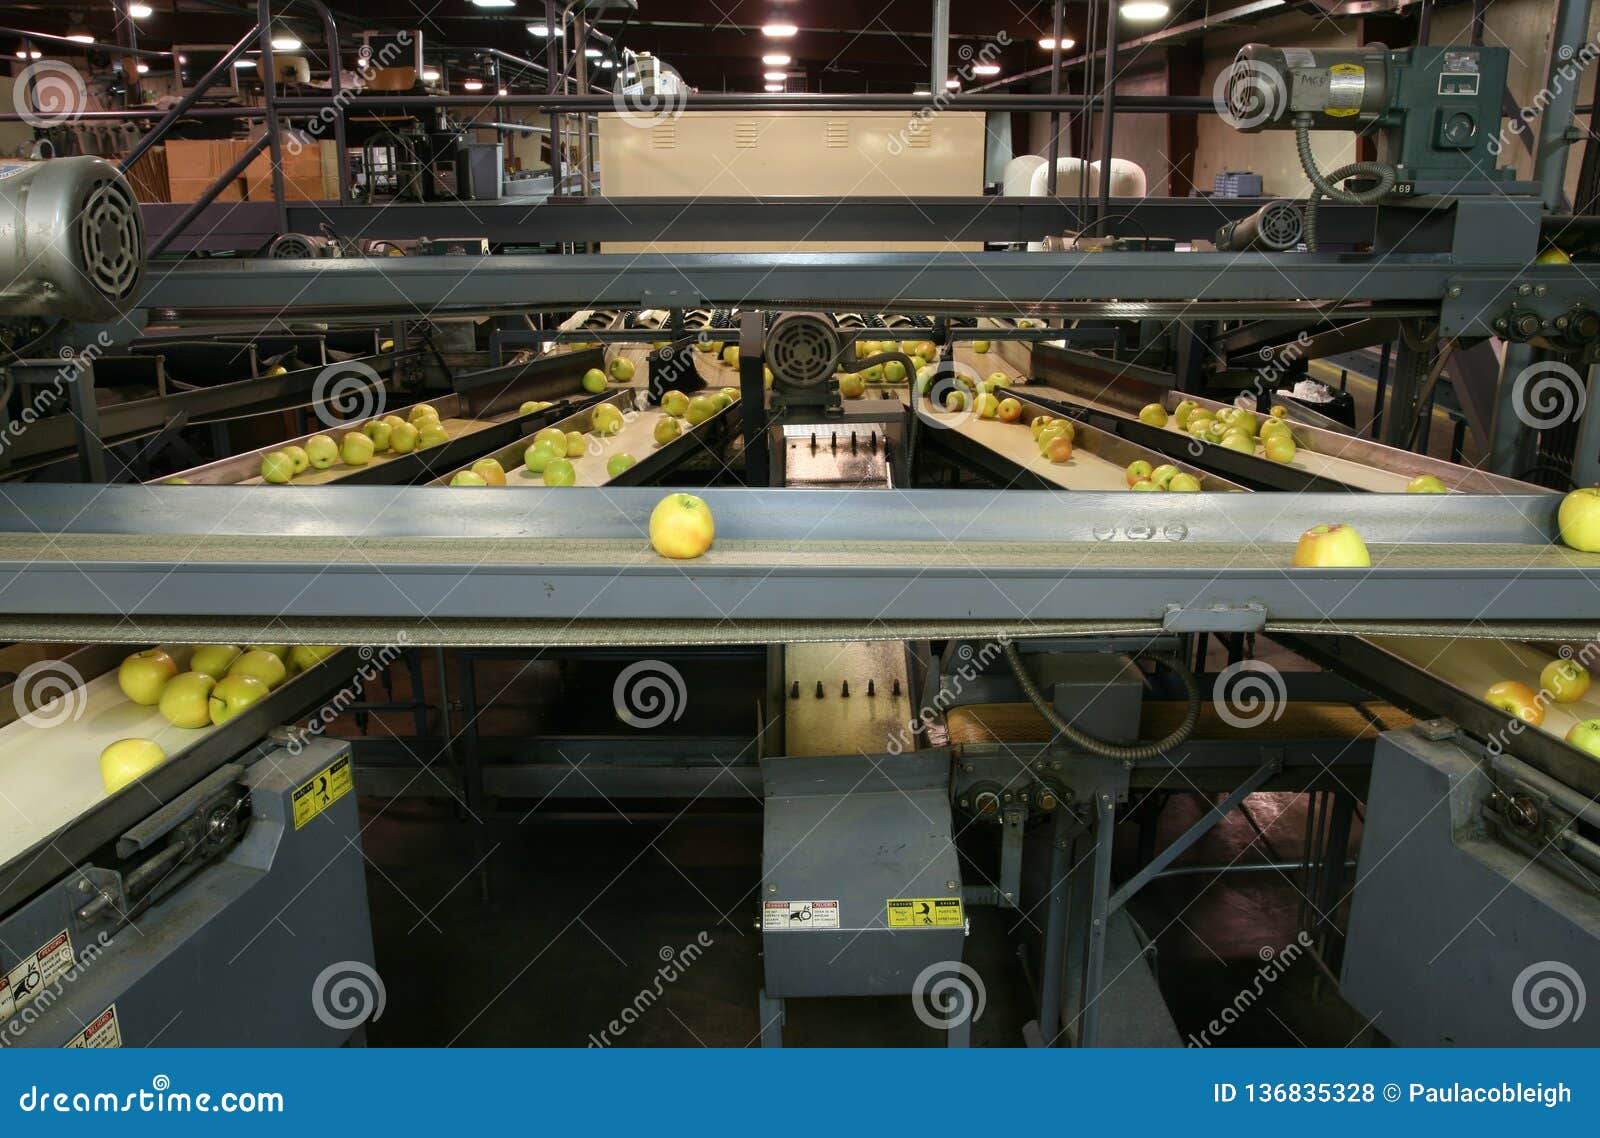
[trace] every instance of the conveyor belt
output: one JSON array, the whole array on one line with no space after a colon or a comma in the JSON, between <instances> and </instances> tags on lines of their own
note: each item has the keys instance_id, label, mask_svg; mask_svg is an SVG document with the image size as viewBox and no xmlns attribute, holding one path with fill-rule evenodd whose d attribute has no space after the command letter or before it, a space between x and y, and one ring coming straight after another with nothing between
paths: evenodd
<instances>
[{"instance_id":1,"label":"conveyor belt","mask_svg":"<svg viewBox=\"0 0 1600 1138\"><path fill-rule=\"evenodd\" d=\"M1280 717L1269 718L1249 730L1250 741L1344 738L1375 738L1380 731L1373 718L1386 730L1402 729L1416 722L1412 716L1392 705L1376 702L1355 706L1341 703L1293 702L1286 704ZM1042 743L1052 738L1055 732L1029 702L979 703L951 708L945 716L951 745ZM1140 739L1156 739L1165 736L1183 720L1187 709L1183 703L1145 700L1142 705ZM1198 740L1226 740L1240 737L1239 728L1220 717L1214 703L1205 701L1192 738Z\"/></svg>"}]
</instances>

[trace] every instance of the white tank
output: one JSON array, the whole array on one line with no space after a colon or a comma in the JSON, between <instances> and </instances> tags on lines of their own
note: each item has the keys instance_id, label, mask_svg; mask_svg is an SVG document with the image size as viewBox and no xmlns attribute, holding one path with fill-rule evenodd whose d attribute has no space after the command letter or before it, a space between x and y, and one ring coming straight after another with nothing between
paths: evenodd
<instances>
[{"instance_id":1,"label":"white tank","mask_svg":"<svg viewBox=\"0 0 1600 1138\"><path fill-rule=\"evenodd\" d=\"M1004 170L1002 182L1002 193L1006 196L1034 196L1031 187L1033 173L1047 164L1045 158L1035 155L1022 155L1013 158L1008 162Z\"/></svg>"}]
</instances>

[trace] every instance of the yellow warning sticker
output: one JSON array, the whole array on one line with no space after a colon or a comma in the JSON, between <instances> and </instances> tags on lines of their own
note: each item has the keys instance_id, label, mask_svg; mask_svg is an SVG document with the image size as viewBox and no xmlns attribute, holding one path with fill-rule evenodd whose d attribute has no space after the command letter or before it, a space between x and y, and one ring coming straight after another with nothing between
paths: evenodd
<instances>
[{"instance_id":1,"label":"yellow warning sticker","mask_svg":"<svg viewBox=\"0 0 1600 1138\"><path fill-rule=\"evenodd\" d=\"M937 928L960 927L964 925L964 913L961 899L957 897L932 898L891 899L887 901L887 924L889 928Z\"/></svg>"},{"instance_id":2,"label":"yellow warning sticker","mask_svg":"<svg viewBox=\"0 0 1600 1138\"><path fill-rule=\"evenodd\" d=\"M346 754L295 790L292 798L295 830L299 830L352 790L353 782L350 756Z\"/></svg>"},{"instance_id":3,"label":"yellow warning sticker","mask_svg":"<svg viewBox=\"0 0 1600 1138\"><path fill-rule=\"evenodd\" d=\"M1325 114L1330 117L1350 117L1358 114L1365 91L1365 70L1363 66L1352 63L1338 63L1329 68L1329 95Z\"/></svg>"}]
</instances>

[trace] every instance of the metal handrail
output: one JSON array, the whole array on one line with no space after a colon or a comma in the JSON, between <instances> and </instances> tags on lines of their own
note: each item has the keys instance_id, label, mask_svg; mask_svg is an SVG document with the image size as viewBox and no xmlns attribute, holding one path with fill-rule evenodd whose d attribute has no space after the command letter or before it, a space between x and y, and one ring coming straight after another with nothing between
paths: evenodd
<instances>
[{"instance_id":1,"label":"metal handrail","mask_svg":"<svg viewBox=\"0 0 1600 1138\"><path fill-rule=\"evenodd\" d=\"M119 171L125 173L155 145L163 139L174 123L193 107L194 103L223 75L227 73L247 49L259 29L254 28L242 38L200 79L192 90L171 109L161 119L148 133L141 138L119 164Z\"/></svg>"}]
</instances>

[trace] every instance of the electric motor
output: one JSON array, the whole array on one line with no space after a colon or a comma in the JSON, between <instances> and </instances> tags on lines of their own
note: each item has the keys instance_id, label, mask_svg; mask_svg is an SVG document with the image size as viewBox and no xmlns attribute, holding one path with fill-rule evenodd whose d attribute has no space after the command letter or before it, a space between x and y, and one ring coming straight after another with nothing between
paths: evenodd
<instances>
[{"instance_id":1,"label":"electric motor","mask_svg":"<svg viewBox=\"0 0 1600 1138\"><path fill-rule=\"evenodd\" d=\"M1379 43L1358 49L1332 50L1248 44L1241 48L1231 66L1222 73L1218 93L1226 106L1225 118L1238 130L1251 133L1268 129L1292 129L1299 114L1312 115L1312 129L1360 130L1383 111L1389 100L1389 50Z\"/></svg>"},{"instance_id":2,"label":"electric motor","mask_svg":"<svg viewBox=\"0 0 1600 1138\"><path fill-rule=\"evenodd\" d=\"M84 156L32 161L0 161L0 316L34 316L106 322L135 302L144 267L144 231L139 204L116 167L99 158Z\"/></svg>"}]
</instances>

